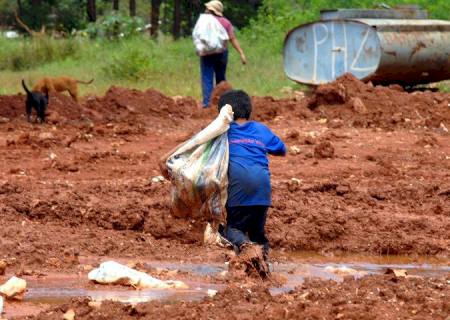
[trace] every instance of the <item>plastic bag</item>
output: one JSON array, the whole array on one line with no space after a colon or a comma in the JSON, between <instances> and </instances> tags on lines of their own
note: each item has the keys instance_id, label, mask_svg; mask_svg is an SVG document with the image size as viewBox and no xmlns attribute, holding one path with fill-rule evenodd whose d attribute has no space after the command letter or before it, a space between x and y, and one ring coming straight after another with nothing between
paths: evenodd
<instances>
[{"instance_id":1,"label":"plastic bag","mask_svg":"<svg viewBox=\"0 0 450 320\"><path fill-rule=\"evenodd\" d=\"M130 285L137 289L144 289L148 288L159 289L180 288L185 289L189 287L186 284L180 281L164 281L154 278L147 274L133 269L113 261L109 261L100 264L99 268L90 271L88 275L89 280L104 284L115 284Z\"/></svg>"},{"instance_id":2,"label":"plastic bag","mask_svg":"<svg viewBox=\"0 0 450 320\"><path fill-rule=\"evenodd\" d=\"M192 35L195 47L198 54L202 56L215 53L219 53L224 51L226 47L226 41L230 39L226 30L218 20L211 14L201 14L195 25Z\"/></svg>"},{"instance_id":3,"label":"plastic bag","mask_svg":"<svg viewBox=\"0 0 450 320\"><path fill-rule=\"evenodd\" d=\"M204 129L187 141L169 157L166 163L172 183L172 213L178 217L197 217L202 215L211 217L216 221L225 221L226 216L225 209L227 198L229 153L227 131L233 118L232 106L226 105L221 110L217 118Z\"/></svg>"},{"instance_id":4,"label":"plastic bag","mask_svg":"<svg viewBox=\"0 0 450 320\"><path fill-rule=\"evenodd\" d=\"M0 286L0 295L2 295L6 297L6 298L13 299L21 300L25 294L27 285L27 282L23 279L12 276L7 282Z\"/></svg>"},{"instance_id":5,"label":"plastic bag","mask_svg":"<svg viewBox=\"0 0 450 320\"><path fill-rule=\"evenodd\" d=\"M204 244L212 246L216 246L224 248L228 248L232 249L233 248L233 244L222 235L219 231L220 226L213 226L209 223L207 223L204 233Z\"/></svg>"}]
</instances>

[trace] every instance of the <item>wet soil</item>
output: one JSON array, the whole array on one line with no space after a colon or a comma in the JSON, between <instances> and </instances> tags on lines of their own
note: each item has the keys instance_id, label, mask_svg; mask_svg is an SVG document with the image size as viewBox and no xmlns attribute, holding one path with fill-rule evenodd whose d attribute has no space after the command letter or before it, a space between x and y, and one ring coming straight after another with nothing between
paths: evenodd
<instances>
[{"instance_id":1,"label":"wet soil","mask_svg":"<svg viewBox=\"0 0 450 320\"><path fill-rule=\"evenodd\" d=\"M271 293L269 287L263 284L242 284L232 283L212 297L207 297L199 301L188 300L167 302L156 300L144 303L125 303L110 301L93 302L92 298L76 298L57 307L53 307L37 315L32 319L61 319L66 312L73 310L77 319L152 319L156 318L169 319L221 319L226 316L236 319L337 319L447 319L450 309L448 298L450 294L450 275L433 278L407 277L398 278L393 275L369 275L361 278L345 277L343 281L308 279L296 288L285 293L275 295Z\"/></svg>"},{"instance_id":2,"label":"wet soil","mask_svg":"<svg viewBox=\"0 0 450 320\"><path fill-rule=\"evenodd\" d=\"M83 256L112 257L205 263L223 263L229 253L222 249L204 248L201 244L205 222L201 219L178 219L170 214L170 186L168 182L153 182L152 178L159 175L157 161L160 156L205 126L215 115L215 109L201 110L192 98L166 96L154 90L142 91L113 87L102 97L84 97L79 105L61 93L50 97L48 124L40 125L26 122L24 114L24 95L0 96L0 161L0 260L5 260L7 274L62 272L77 273L83 266ZM271 158L273 201L267 224L268 234L277 259L283 259L290 251L307 250L328 257L337 257L350 253L409 255L412 259L424 255L447 261L450 255L450 94L435 92L405 92L396 87L389 88L365 84L347 75L334 83L318 87L305 98L275 99L271 97L254 97L254 119L265 123L286 141L290 153L284 158ZM388 288L391 282L383 277L372 277L366 282L348 282L348 287L332 284L330 293L339 288L353 288L350 292L376 282ZM264 293L258 293L256 300L261 299L260 307L267 303L281 304L281 298L265 298ZM236 288L222 294L230 301L238 296ZM433 285L423 279L422 288L434 293ZM324 307L321 312L327 317L335 307ZM329 287L328 283L317 283L317 291ZM409 310L410 303L405 300L401 310ZM404 286L414 288L413 280L405 281ZM302 313L310 307L295 305ZM199 310L211 302L201 302ZM305 293L301 290L292 295Z\"/></svg>"}]
</instances>

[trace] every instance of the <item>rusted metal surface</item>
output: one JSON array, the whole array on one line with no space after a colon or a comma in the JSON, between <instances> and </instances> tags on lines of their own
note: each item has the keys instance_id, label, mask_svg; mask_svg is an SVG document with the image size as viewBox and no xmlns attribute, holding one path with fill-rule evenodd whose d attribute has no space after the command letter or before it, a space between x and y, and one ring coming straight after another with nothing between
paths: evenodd
<instances>
[{"instance_id":1,"label":"rusted metal surface","mask_svg":"<svg viewBox=\"0 0 450 320\"><path fill-rule=\"evenodd\" d=\"M426 10L421 10L415 6L411 6L409 7L405 7L387 10L385 9L374 10L362 9L347 9L325 10L320 11L320 20L331 20L354 19L368 18L377 19L428 19L428 14Z\"/></svg>"},{"instance_id":2,"label":"rusted metal surface","mask_svg":"<svg viewBox=\"0 0 450 320\"><path fill-rule=\"evenodd\" d=\"M450 79L450 22L438 20L410 19L388 19L353 18L349 19L325 20L302 25L290 31L286 38L284 48L284 66L286 74L290 79L302 83L315 85L330 82L346 72L352 73L360 79L377 83L397 83L407 85L433 82Z\"/></svg>"}]
</instances>

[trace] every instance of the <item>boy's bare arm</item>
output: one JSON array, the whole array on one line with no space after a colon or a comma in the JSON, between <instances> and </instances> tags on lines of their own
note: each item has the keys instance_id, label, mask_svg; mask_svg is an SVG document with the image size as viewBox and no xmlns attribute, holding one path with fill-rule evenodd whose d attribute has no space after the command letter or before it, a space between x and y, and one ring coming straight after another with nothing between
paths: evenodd
<instances>
[{"instance_id":1,"label":"boy's bare arm","mask_svg":"<svg viewBox=\"0 0 450 320\"><path fill-rule=\"evenodd\" d=\"M231 38L230 41L233 46L240 55L241 61L243 64L247 64L247 59L243 51L237 38Z\"/></svg>"}]
</instances>

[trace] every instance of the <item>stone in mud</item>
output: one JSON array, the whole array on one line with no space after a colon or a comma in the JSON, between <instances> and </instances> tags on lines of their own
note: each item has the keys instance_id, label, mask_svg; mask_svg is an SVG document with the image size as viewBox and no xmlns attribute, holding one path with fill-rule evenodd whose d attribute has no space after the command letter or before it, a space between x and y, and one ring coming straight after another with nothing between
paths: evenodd
<instances>
[{"instance_id":1,"label":"stone in mud","mask_svg":"<svg viewBox=\"0 0 450 320\"><path fill-rule=\"evenodd\" d=\"M51 132L40 132L38 136L38 140L43 142L46 141L55 139L55 137L53 133Z\"/></svg>"},{"instance_id":2,"label":"stone in mud","mask_svg":"<svg viewBox=\"0 0 450 320\"><path fill-rule=\"evenodd\" d=\"M94 309L98 309L101 308L102 304L102 302L100 301L89 301L88 304L88 306Z\"/></svg>"},{"instance_id":3,"label":"stone in mud","mask_svg":"<svg viewBox=\"0 0 450 320\"><path fill-rule=\"evenodd\" d=\"M296 129L292 129L288 131L287 131L284 137L284 140L298 140L300 136L300 132Z\"/></svg>"},{"instance_id":4,"label":"stone in mud","mask_svg":"<svg viewBox=\"0 0 450 320\"><path fill-rule=\"evenodd\" d=\"M73 309L69 309L65 314L64 312L63 319L64 320L74 320L75 318L75 311Z\"/></svg>"},{"instance_id":5,"label":"stone in mud","mask_svg":"<svg viewBox=\"0 0 450 320\"><path fill-rule=\"evenodd\" d=\"M358 113L363 114L367 113L367 109L365 105L362 100L358 97L353 97L350 102L354 111Z\"/></svg>"},{"instance_id":6,"label":"stone in mud","mask_svg":"<svg viewBox=\"0 0 450 320\"><path fill-rule=\"evenodd\" d=\"M297 146L294 145L294 146L289 147L289 152L294 155L297 155L301 153L301 149Z\"/></svg>"},{"instance_id":7,"label":"stone in mud","mask_svg":"<svg viewBox=\"0 0 450 320\"><path fill-rule=\"evenodd\" d=\"M154 184L163 183L165 180L166 179L162 176L156 176L152 178L151 181Z\"/></svg>"},{"instance_id":8,"label":"stone in mud","mask_svg":"<svg viewBox=\"0 0 450 320\"><path fill-rule=\"evenodd\" d=\"M301 189L302 182L303 181L297 178L291 178L288 183L288 188L289 192L295 192Z\"/></svg>"},{"instance_id":9,"label":"stone in mud","mask_svg":"<svg viewBox=\"0 0 450 320\"><path fill-rule=\"evenodd\" d=\"M324 141L317 145L314 149L314 157L318 159L329 158L333 158L335 153L335 150L331 143L328 141Z\"/></svg>"},{"instance_id":10,"label":"stone in mud","mask_svg":"<svg viewBox=\"0 0 450 320\"><path fill-rule=\"evenodd\" d=\"M403 277L407 277L408 275L407 270L403 269L396 269L388 268L385 272L385 274L391 274L395 276L397 278Z\"/></svg>"},{"instance_id":11,"label":"stone in mud","mask_svg":"<svg viewBox=\"0 0 450 320\"><path fill-rule=\"evenodd\" d=\"M54 124L59 124L57 123L61 122L61 117L57 111L53 111L46 117L46 121L49 123Z\"/></svg>"}]
</instances>

